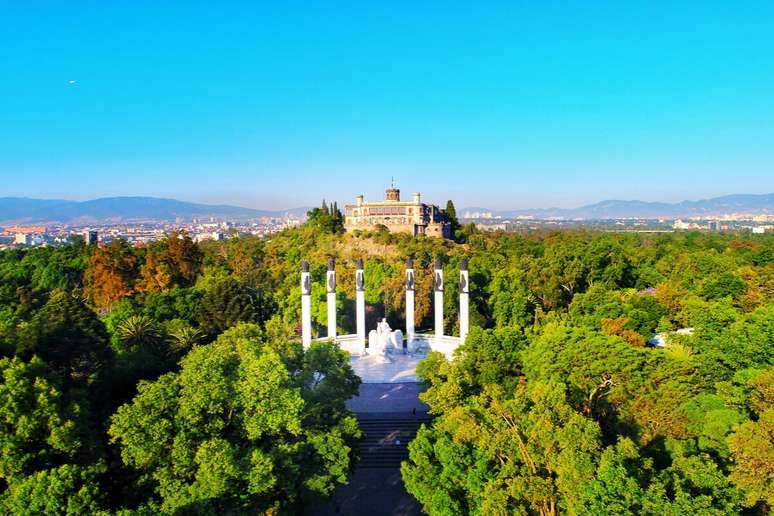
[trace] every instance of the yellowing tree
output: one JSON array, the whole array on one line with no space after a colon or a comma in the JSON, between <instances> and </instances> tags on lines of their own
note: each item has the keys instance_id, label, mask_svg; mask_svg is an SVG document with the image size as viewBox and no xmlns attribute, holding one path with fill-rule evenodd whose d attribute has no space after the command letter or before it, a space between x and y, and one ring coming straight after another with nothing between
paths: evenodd
<instances>
[{"instance_id":1,"label":"yellowing tree","mask_svg":"<svg viewBox=\"0 0 774 516\"><path fill-rule=\"evenodd\" d=\"M117 301L133 293L138 270L138 261L130 245L122 239L115 239L108 245L97 247L88 261L84 275L84 284L86 297L95 307L110 309Z\"/></svg>"}]
</instances>

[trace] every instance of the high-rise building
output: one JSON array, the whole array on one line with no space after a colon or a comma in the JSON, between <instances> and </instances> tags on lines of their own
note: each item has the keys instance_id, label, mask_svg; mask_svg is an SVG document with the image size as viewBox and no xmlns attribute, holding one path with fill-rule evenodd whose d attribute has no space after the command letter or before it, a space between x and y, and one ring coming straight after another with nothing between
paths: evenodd
<instances>
[{"instance_id":1,"label":"high-rise building","mask_svg":"<svg viewBox=\"0 0 774 516\"><path fill-rule=\"evenodd\" d=\"M83 230L83 236L84 242L89 246L98 244L98 231L94 230Z\"/></svg>"}]
</instances>

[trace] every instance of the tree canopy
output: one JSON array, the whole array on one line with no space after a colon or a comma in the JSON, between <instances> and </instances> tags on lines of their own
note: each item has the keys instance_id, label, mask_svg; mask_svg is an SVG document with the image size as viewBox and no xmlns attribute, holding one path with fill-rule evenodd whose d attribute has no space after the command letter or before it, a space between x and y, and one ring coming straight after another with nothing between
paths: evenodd
<instances>
[{"instance_id":1,"label":"tree canopy","mask_svg":"<svg viewBox=\"0 0 774 516\"><path fill-rule=\"evenodd\" d=\"M635 234L575 230L485 234L460 226L452 240L375 231L342 232L343 216L334 202L311 211L308 223L265 238L244 235L199 244L179 231L136 248L120 240L87 247L80 240L59 246L0 251L0 506L4 513L296 513L346 480L357 460L358 424L344 404L359 388L346 354L333 344L318 342L305 351L299 343L300 302L298 276L302 259L311 262L313 333L323 336L327 325L324 280L329 256L335 259L339 332L355 332L354 268L358 258L364 259L368 322L385 316L393 327L402 327L405 309L403 270L407 256L414 256L417 330L432 330L432 270L436 255L442 257L446 281L444 332L458 333L457 275L463 258L469 263L471 331L451 361L433 352L418 367L434 419L419 431L402 471L406 487L430 514L769 514L774 502L774 236L736 233Z\"/></svg>"},{"instance_id":2,"label":"tree canopy","mask_svg":"<svg viewBox=\"0 0 774 516\"><path fill-rule=\"evenodd\" d=\"M195 349L182 360L180 373L169 373L150 383L141 383L133 403L121 406L113 417L109 432L113 441L120 444L122 461L144 473L160 499L160 509L165 512L223 512L289 510L311 493L329 494L335 485L345 481L358 431L356 421L342 411L326 411L326 418L314 417L321 404L341 404L358 389L356 377L340 372L349 365L336 360L337 350L327 345L314 345L301 360L302 367L299 371L292 365L296 362L269 346L257 327L238 326L222 334L212 345ZM305 380L310 375L320 375L322 379L312 384Z\"/></svg>"}]
</instances>

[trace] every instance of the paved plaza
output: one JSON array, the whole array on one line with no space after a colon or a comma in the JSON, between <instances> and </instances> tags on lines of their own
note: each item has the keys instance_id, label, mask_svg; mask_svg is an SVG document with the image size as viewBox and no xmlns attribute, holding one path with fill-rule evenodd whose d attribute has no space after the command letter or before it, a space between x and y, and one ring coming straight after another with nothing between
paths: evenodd
<instances>
[{"instance_id":1,"label":"paved plaza","mask_svg":"<svg viewBox=\"0 0 774 516\"><path fill-rule=\"evenodd\" d=\"M347 485L338 487L330 499L323 503L308 509L305 514L309 516L419 516L423 514L418 502L406 492L399 469L372 469L358 468Z\"/></svg>"},{"instance_id":2,"label":"paved plaza","mask_svg":"<svg viewBox=\"0 0 774 516\"><path fill-rule=\"evenodd\" d=\"M360 386L359 394L347 401L347 409L359 414L377 413L384 414L391 413L395 414L399 413L408 414L427 412L429 407L418 399L418 394L424 390L423 385L416 383L390 383L386 384L364 383Z\"/></svg>"},{"instance_id":3,"label":"paved plaza","mask_svg":"<svg viewBox=\"0 0 774 516\"><path fill-rule=\"evenodd\" d=\"M424 358L420 357L416 357L398 352L391 355L392 361L385 361L383 358L375 356L362 356L352 355L350 359L350 364L357 375L362 379L363 383L415 383L419 381L416 375L416 366Z\"/></svg>"},{"instance_id":4,"label":"paved plaza","mask_svg":"<svg viewBox=\"0 0 774 516\"><path fill-rule=\"evenodd\" d=\"M338 486L331 498L305 511L307 516L417 516L422 514L419 504L405 489L401 476L398 459L394 465L377 467L369 466L368 446L373 446L368 434L380 429L390 437L403 434L399 430L407 428L407 421L415 419L414 429L422 422L426 422L428 406L418 400L418 396L424 389L423 384L404 382L397 383L361 383L358 395L347 401L347 408L357 414L358 420L366 435L361 443L363 455L361 462L347 484ZM381 441L379 447L396 446L398 442L387 439ZM403 450L409 443L403 442ZM411 363L404 360L403 365Z\"/></svg>"},{"instance_id":5,"label":"paved plaza","mask_svg":"<svg viewBox=\"0 0 774 516\"><path fill-rule=\"evenodd\" d=\"M391 354L392 362L377 357L352 355L350 361L353 370L362 380L358 394L347 401L347 408L357 415L359 423L365 434L361 443L362 453L361 462L347 484L338 487L331 498L307 510L305 514L309 516L413 516L422 514L419 504L405 489L399 468L400 460L408 456L406 449L407 442L400 443L402 454L388 453L387 447L398 447L399 440L381 439L374 445L374 439L404 434L410 426L412 436L420 424L428 420L428 407L417 398L424 388L416 376L416 366L423 358L398 353ZM394 464L377 464L380 457L394 458ZM369 452L375 446L379 449Z\"/></svg>"}]
</instances>

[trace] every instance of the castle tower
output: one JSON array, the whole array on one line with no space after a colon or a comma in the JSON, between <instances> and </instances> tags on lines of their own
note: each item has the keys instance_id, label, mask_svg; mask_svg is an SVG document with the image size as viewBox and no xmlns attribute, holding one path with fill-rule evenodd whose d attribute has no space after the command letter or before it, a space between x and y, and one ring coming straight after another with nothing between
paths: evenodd
<instances>
[{"instance_id":1,"label":"castle tower","mask_svg":"<svg viewBox=\"0 0 774 516\"><path fill-rule=\"evenodd\" d=\"M385 200L399 202L400 200L400 190L395 188L392 185L390 188L386 190L385 196Z\"/></svg>"}]
</instances>

